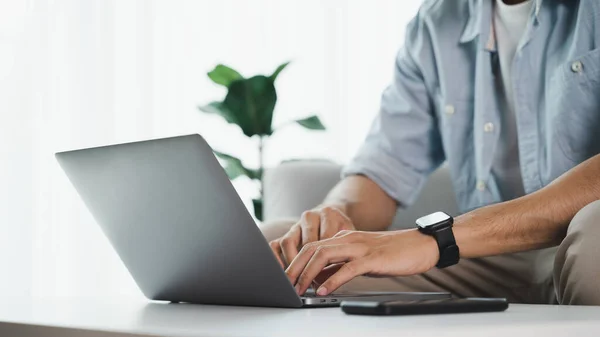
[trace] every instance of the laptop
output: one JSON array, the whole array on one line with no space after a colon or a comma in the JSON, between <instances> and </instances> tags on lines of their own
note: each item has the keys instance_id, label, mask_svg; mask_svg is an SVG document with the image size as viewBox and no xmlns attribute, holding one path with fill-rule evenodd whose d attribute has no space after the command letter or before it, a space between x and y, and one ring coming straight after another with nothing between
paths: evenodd
<instances>
[{"instance_id":1,"label":"laptop","mask_svg":"<svg viewBox=\"0 0 600 337\"><path fill-rule=\"evenodd\" d=\"M203 304L257 306L293 308L323 306L337 306L343 300L367 300L371 301L436 299L449 298L449 293L369 293L334 295L323 297L312 295L299 297L278 263L267 242L241 200L207 142L199 135L182 136L57 153L56 158L94 218L99 225L140 289L148 299Z\"/></svg>"}]
</instances>

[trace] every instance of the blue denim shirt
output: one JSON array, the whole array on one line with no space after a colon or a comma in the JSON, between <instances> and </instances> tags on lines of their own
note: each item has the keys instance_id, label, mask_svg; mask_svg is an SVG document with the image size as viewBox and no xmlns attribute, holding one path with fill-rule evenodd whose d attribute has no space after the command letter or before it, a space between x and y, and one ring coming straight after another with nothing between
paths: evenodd
<instances>
[{"instance_id":1,"label":"blue denim shirt","mask_svg":"<svg viewBox=\"0 0 600 337\"><path fill-rule=\"evenodd\" d=\"M430 0L423 4L416 18L408 25L405 43L396 60L394 83L383 93L380 111L364 143L355 157L344 170L344 175L363 174L372 179L402 206L409 206L414 202L430 173L446 160L449 167L459 207L464 212L489 204L503 201L492 168L501 129L500 91L497 86L500 73L492 20L493 0ZM533 10L521 44L516 53L512 69L519 149L520 167L524 189L527 194L537 191L576 165L600 152L600 0L534 0Z\"/></svg>"}]
</instances>

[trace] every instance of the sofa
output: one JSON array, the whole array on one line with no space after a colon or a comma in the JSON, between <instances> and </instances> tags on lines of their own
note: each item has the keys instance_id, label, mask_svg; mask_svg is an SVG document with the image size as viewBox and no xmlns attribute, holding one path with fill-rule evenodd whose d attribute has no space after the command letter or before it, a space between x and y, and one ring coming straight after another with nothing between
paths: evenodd
<instances>
[{"instance_id":1,"label":"sofa","mask_svg":"<svg viewBox=\"0 0 600 337\"><path fill-rule=\"evenodd\" d=\"M295 161L282 164L272 169L266 170L264 178L264 223L286 220L292 221L299 218L302 212L313 208L321 203L332 188L340 179L341 165L326 161ZM413 228L416 218L437 211L443 211L454 216L459 213L447 166L442 166L433 173L414 204L406 208L399 208L393 223L389 229L398 229Z\"/></svg>"}]
</instances>

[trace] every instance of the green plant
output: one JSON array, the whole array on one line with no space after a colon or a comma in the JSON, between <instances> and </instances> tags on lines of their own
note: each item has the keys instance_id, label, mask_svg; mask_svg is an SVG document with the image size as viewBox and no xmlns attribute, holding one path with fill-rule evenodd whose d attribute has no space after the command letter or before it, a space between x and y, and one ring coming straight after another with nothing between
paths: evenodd
<instances>
[{"instance_id":1,"label":"green plant","mask_svg":"<svg viewBox=\"0 0 600 337\"><path fill-rule=\"evenodd\" d=\"M277 94L275 86L275 82L280 73L289 65L289 62L280 65L271 76L258 75L245 79L239 72L225 65L217 65L207 76L215 83L227 88L227 93L223 101L215 101L199 108L202 112L220 115L229 123L239 126L245 136L258 138L259 168L247 168L239 158L214 150L215 155L223 162L225 170L231 180L244 176L260 182L259 198L253 200L255 215L257 219L262 220L262 210L264 187L263 181L264 163L264 148L265 142L273 133L290 124L296 124L311 130L325 130L324 126L316 115L293 121L274 129L272 125L273 115L277 100Z\"/></svg>"}]
</instances>

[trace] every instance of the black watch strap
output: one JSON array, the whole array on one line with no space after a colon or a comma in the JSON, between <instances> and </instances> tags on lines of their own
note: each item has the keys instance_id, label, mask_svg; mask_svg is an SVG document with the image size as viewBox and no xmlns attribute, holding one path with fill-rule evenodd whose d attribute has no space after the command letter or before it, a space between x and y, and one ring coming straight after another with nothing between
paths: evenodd
<instances>
[{"instance_id":1,"label":"black watch strap","mask_svg":"<svg viewBox=\"0 0 600 337\"><path fill-rule=\"evenodd\" d=\"M460 256L459 248L456 244L455 238L451 226L434 232L432 234L436 240L438 245L440 258L435 267L443 268L457 264L459 260Z\"/></svg>"}]
</instances>

